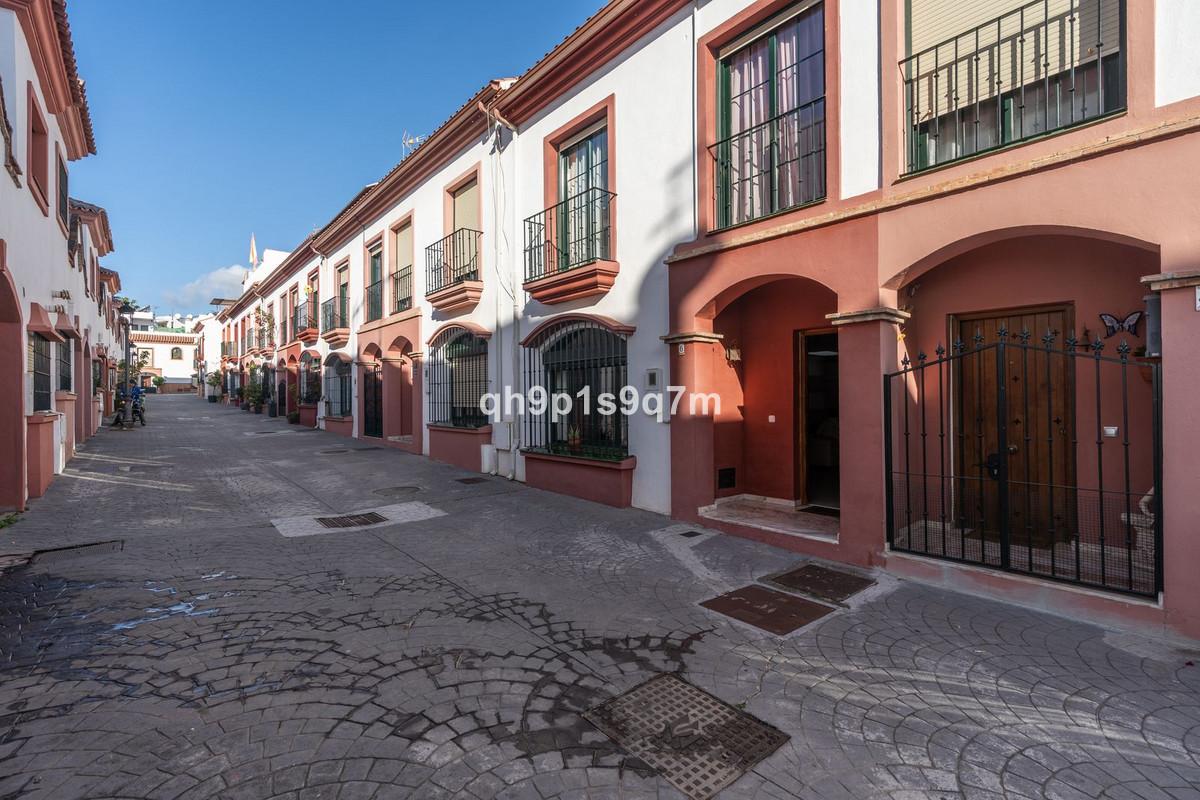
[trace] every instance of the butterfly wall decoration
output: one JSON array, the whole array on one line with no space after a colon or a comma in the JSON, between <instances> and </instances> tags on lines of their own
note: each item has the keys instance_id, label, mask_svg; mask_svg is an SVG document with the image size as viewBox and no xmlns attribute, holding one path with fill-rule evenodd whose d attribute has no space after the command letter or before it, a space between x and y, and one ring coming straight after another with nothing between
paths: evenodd
<instances>
[{"instance_id":1,"label":"butterfly wall decoration","mask_svg":"<svg viewBox=\"0 0 1200 800\"><path fill-rule=\"evenodd\" d=\"M1144 313L1141 311L1134 311L1121 319L1116 316L1102 312L1099 316L1106 329L1105 338L1110 338L1116 335L1122 331L1126 331L1133 336L1138 336L1137 327Z\"/></svg>"}]
</instances>

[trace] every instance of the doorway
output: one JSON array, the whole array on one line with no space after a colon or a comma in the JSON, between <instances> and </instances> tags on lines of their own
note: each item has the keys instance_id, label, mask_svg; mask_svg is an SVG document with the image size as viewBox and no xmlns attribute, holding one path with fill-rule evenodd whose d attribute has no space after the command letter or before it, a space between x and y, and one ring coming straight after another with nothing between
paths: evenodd
<instances>
[{"instance_id":1,"label":"doorway","mask_svg":"<svg viewBox=\"0 0 1200 800\"><path fill-rule=\"evenodd\" d=\"M363 426L363 435L375 438L383 438L383 384L380 366L376 364L369 364L364 367L363 374L363 393L364 403Z\"/></svg>"},{"instance_id":2,"label":"doorway","mask_svg":"<svg viewBox=\"0 0 1200 800\"><path fill-rule=\"evenodd\" d=\"M810 512L837 515L840 508L839 408L839 356L837 331L829 329L796 332L796 423L794 427L796 434L796 508Z\"/></svg>"}]
</instances>

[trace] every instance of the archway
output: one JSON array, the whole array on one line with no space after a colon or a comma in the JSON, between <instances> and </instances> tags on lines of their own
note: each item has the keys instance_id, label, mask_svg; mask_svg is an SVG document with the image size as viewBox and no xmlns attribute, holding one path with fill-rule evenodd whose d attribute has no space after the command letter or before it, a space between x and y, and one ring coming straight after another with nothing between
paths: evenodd
<instances>
[{"instance_id":1,"label":"archway","mask_svg":"<svg viewBox=\"0 0 1200 800\"><path fill-rule=\"evenodd\" d=\"M720 409L713 414L713 478L716 498L747 496L767 498L799 508L835 514L840 506L839 401L839 338L825 317L837 311L837 294L824 286L807 278L756 278L726 290L705 308L712 313L713 333L721 337L722 347L713 355L710 390L720 398Z\"/></svg>"},{"instance_id":2,"label":"archway","mask_svg":"<svg viewBox=\"0 0 1200 800\"><path fill-rule=\"evenodd\" d=\"M384 397L385 401L385 431L389 438L396 437L403 443L411 443L414 433L419 427L419 408L415 406L414 377L415 371L413 362L410 356L413 350L412 342L401 336L394 339L389 346L383 364Z\"/></svg>"},{"instance_id":3,"label":"archway","mask_svg":"<svg viewBox=\"0 0 1200 800\"><path fill-rule=\"evenodd\" d=\"M276 361L275 378L275 389L277 406L279 414L286 417L291 410L292 406L288 393L288 363L282 356Z\"/></svg>"},{"instance_id":4,"label":"archway","mask_svg":"<svg viewBox=\"0 0 1200 800\"><path fill-rule=\"evenodd\" d=\"M384 402L384 384L382 352L376 344L370 343L364 349L359 359L362 406L362 421L361 432L362 436L374 438L383 438L385 425Z\"/></svg>"},{"instance_id":5,"label":"archway","mask_svg":"<svg viewBox=\"0 0 1200 800\"><path fill-rule=\"evenodd\" d=\"M912 315L903 328L901 349L909 367L888 379L891 513L889 534L895 549L1151 596L1157 593L1155 518L1148 510L1156 495L1155 454L1159 441L1152 361L1139 363L1146 340L1143 276L1160 271L1155 246L1099 232L1035 229L1014 237L1002 230L943 247L906 270L898 287L899 304Z\"/></svg>"},{"instance_id":6,"label":"archway","mask_svg":"<svg viewBox=\"0 0 1200 800\"><path fill-rule=\"evenodd\" d=\"M24 338L18 293L6 266L6 249L4 240L0 240L0 382L5 387L6 399L0 406L0 446L8 455L0 460L0 508L7 509L24 510L26 493L26 468L24 402Z\"/></svg>"}]
</instances>

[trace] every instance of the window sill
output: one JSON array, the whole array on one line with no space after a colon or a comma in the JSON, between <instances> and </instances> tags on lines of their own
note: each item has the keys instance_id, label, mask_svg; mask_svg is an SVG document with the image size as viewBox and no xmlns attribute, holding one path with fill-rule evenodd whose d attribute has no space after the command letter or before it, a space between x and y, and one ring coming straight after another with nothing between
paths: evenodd
<instances>
[{"instance_id":1,"label":"window sill","mask_svg":"<svg viewBox=\"0 0 1200 800\"><path fill-rule=\"evenodd\" d=\"M37 181L31 175L27 182L34 199L44 216L49 216L49 206L48 197Z\"/></svg>"},{"instance_id":2,"label":"window sill","mask_svg":"<svg viewBox=\"0 0 1200 800\"><path fill-rule=\"evenodd\" d=\"M426 426L429 430L468 435L491 435L493 426L489 425L478 427L463 427L446 424L431 423L427 423Z\"/></svg>"},{"instance_id":3,"label":"window sill","mask_svg":"<svg viewBox=\"0 0 1200 800\"><path fill-rule=\"evenodd\" d=\"M636 465L636 456L627 455L617 459L608 459L589 456L561 454L532 449L523 449L521 452L524 457L539 460L585 465L597 468L622 471L635 469Z\"/></svg>"}]
</instances>

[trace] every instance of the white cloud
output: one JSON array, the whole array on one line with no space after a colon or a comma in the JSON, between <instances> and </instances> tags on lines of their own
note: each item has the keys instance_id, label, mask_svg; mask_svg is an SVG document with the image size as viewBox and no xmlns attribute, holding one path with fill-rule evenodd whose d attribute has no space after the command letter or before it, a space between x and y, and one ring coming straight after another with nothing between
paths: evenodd
<instances>
[{"instance_id":1,"label":"white cloud","mask_svg":"<svg viewBox=\"0 0 1200 800\"><path fill-rule=\"evenodd\" d=\"M163 290L162 299L167 306L180 309L200 310L209 305L209 301L214 298L236 298L242 293L242 281L247 269L240 265L232 265L227 267L215 269L176 289Z\"/></svg>"}]
</instances>

